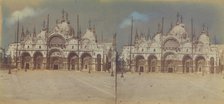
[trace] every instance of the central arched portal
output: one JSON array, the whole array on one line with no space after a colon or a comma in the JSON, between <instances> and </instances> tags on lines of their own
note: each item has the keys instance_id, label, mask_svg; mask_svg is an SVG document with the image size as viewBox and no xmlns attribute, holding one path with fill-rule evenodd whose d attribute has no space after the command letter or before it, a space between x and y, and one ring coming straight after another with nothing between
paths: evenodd
<instances>
[{"instance_id":1,"label":"central arched portal","mask_svg":"<svg viewBox=\"0 0 224 104\"><path fill-rule=\"evenodd\" d=\"M183 58L182 62L183 66L183 73L184 73L187 72L185 73L193 72L192 65L193 67L192 63L192 59L189 55L185 55Z\"/></svg>"},{"instance_id":2,"label":"central arched portal","mask_svg":"<svg viewBox=\"0 0 224 104\"><path fill-rule=\"evenodd\" d=\"M136 71L139 72L144 72L145 68L145 60L143 56L139 55L137 57L136 55L135 61L136 61L135 65L136 67Z\"/></svg>"},{"instance_id":3,"label":"central arched portal","mask_svg":"<svg viewBox=\"0 0 224 104\"><path fill-rule=\"evenodd\" d=\"M157 60L156 56L152 55L151 54L148 58L148 72L155 72L157 69Z\"/></svg>"},{"instance_id":4,"label":"central arched portal","mask_svg":"<svg viewBox=\"0 0 224 104\"><path fill-rule=\"evenodd\" d=\"M21 68L24 69L30 69L31 67L31 57L29 53L28 52L24 52L23 54L22 52L21 59L22 59L21 62L22 60L21 64Z\"/></svg>"},{"instance_id":5,"label":"central arched portal","mask_svg":"<svg viewBox=\"0 0 224 104\"><path fill-rule=\"evenodd\" d=\"M205 70L206 66L206 62L204 57L202 56L198 56L195 61L197 62L195 62L196 66L196 72L202 72L202 70Z\"/></svg>"},{"instance_id":6,"label":"central arched portal","mask_svg":"<svg viewBox=\"0 0 224 104\"><path fill-rule=\"evenodd\" d=\"M68 56L68 69L71 70L69 69L74 70L78 70L79 68L78 67L79 61L78 60L78 56L75 52L71 52Z\"/></svg>"},{"instance_id":7,"label":"central arched portal","mask_svg":"<svg viewBox=\"0 0 224 104\"><path fill-rule=\"evenodd\" d=\"M81 56L81 69L84 71L88 71L92 70L92 56L88 53L83 53Z\"/></svg>"},{"instance_id":8,"label":"central arched portal","mask_svg":"<svg viewBox=\"0 0 224 104\"><path fill-rule=\"evenodd\" d=\"M163 69L164 67L164 72L166 72L170 73L175 72L176 66L176 57L174 53L166 53L164 56L164 65Z\"/></svg>"},{"instance_id":9,"label":"central arched portal","mask_svg":"<svg viewBox=\"0 0 224 104\"><path fill-rule=\"evenodd\" d=\"M43 60L43 54L40 52L35 52L34 55L33 59L34 57L34 69L41 69L42 68Z\"/></svg>"},{"instance_id":10,"label":"central arched portal","mask_svg":"<svg viewBox=\"0 0 224 104\"><path fill-rule=\"evenodd\" d=\"M50 69L56 70L64 68L63 67L63 56L61 51L56 49L52 50L50 52Z\"/></svg>"}]
</instances>

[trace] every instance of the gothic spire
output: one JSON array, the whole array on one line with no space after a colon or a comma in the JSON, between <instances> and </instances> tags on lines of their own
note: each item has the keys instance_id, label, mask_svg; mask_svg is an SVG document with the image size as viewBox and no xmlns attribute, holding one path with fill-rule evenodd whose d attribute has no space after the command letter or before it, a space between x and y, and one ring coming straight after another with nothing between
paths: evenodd
<instances>
[{"instance_id":1,"label":"gothic spire","mask_svg":"<svg viewBox=\"0 0 224 104\"><path fill-rule=\"evenodd\" d=\"M18 17L17 26L16 37L16 41L18 44L19 36L19 19Z\"/></svg>"},{"instance_id":2,"label":"gothic spire","mask_svg":"<svg viewBox=\"0 0 224 104\"><path fill-rule=\"evenodd\" d=\"M33 35L33 37L36 37L36 28L34 24Z\"/></svg>"},{"instance_id":3,"label":"gothic spire","mask_svg":"<svg viewBox=\"0 0 224 104\"><path fill-rule=\"evenodd\" d=\"M177 14L177 19L176 23L177 25L180 24L181 20L180 19L180 15L178 11Z\"/></svg>"},{"instance_id":4,"label":"gothic spire","mask_svg":"<svg viewBox=\"0 0 224 104\"><path fill-rule=\"evenodd\" d=\"M205 33L205 24L203 24L202 27L202 33Z\"/></svg>"},{"instance_id":5,"label":"gothic spire","mask_svg":"<svg viewBox=\"0 0 224 104\"><path fill-rule=\"evenodd\" d=\"M27 27L26 30L26 36L29 35L30 35L30 33Z\"/></svg>"},{"instance_id":6,"label":"gothic spire","mask_svg":"<svg viewBox=\"0 0 224 104\"><path fill-rule=\"evenodd\" d=\"M46 29L47 27L47 32L49 32L49 13L47 16L47 26Z\"/></svg>"},{"instance_id":7,"label":"gothic spire","mask_svg":"<svg viewBox=\"0 0 224 104\"><path fill-rule=\"evenodd\" d=\"M63 8L62 13L62 21L64 21L64 18L65 12Z\"/></svg>"},{"instance_id":8,"label":"gothic spire","mask_svg":"<svg viewBox=\"0 0 224 104\"><path fill-rule=\"evenodd\" d=\"M162 23L161 30L161 34L163 34L163 30L164 22L164 17L162 17Z\"/></svg>"},{"instance_id":9,"label":"gothic spire","mask_svg":"<svg viewBox=\"0 0 224 104\"><path fill-rule=\"evenodd\" d=\"M66 20L68 23L68 12L66 12Z\"/></svg>"},{"instance_id":10,"label":"gothic spire","mask_svg":"<svg viewBox=\"0 0 224 104\"><path fill-rule=\"evenodd\" d=\"M43 25L42 29L43 28L44 31L46 27L45 26L46 24L44 19L42 27Z\"/></svg>"},{"instance_id":11,"label":"gothic spire","mask_svg":"<svg viewBox=\"0 0 224 104\"><path fill-rule=\"evenodd\" d=\"M150 32L150 28L148 28L147 40L150 40L151 39Z\"/></svg>"},{"instance_id":12,"label":"gothic spire","mask_svg":"<svg viewBox=\"0 0 224 104\"><path fill-rule=\"evenodd\" d=\"M90 18L88 22L89 28L89 30L93 29L91 27L91 20Z\"/></svg>"},{"instance_id":13,"label":"gothic spire","mask_svg":"<svg viewBox=\"0 0 224 104\"><path fill-rule=\"evenodd\" d=\"M158 30L157 33L161 33L161 24L159 22L158 26Z\"/></svg>"},{"instance_id":14,"label":"gothic spire","mask_svg":"<svg viewBox=\"0 0 224 104\"><path fill-rule=\"evenodd\" d=\"M113 45L115 49L116 46L116 38L117 34L115 33L113 36Z\"/></svg>"},{"instance_id":15,"label":"gothic spire","mask_svg":"<svg viewBox=\"0 0 224 104\"><path fill-rule=\"evenodd\" d=\"M23 25L22 24L21 36L20 40L23 40L25 36L24 29Z\"/></svg>"},{"instance_id":16,"label":"gothic spire","mask_svg":"<svg viewBox=\"0 0 224 104\"><path fill-rule=\"evenodd\" d=\"M173 27L173 23L171 21L170 26L170 31Z\"/></svg>"},{"instance_id":17,"label":"gothic spire","mask_svg":"<svg viewBox=\"0 0 224 104\"><path fill-rule=\"evenodd\" d=\"M135 40L139 38L138 31L137 27L136 29Z\"/></svg>"},{"instance_id":18,"label":"gothic spire","mask_svg":"<svg viewBox=\"0 0 224 104\"><path fill-rule=\"evenodd\" d=\"M180 19L180 23L183 23L183 18L181 14Z\"/></svg>"}]
</instances>

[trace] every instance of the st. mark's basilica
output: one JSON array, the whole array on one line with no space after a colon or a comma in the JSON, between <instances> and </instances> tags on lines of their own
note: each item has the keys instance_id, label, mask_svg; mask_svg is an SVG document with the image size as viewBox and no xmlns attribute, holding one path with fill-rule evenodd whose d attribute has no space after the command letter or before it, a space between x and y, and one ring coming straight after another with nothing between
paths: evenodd
<instances>
[{"instance_id":1,"label":"st. mark's basilica","mask_svg":"<svg viewBox=\"0 0 224 104\"><path fill-rule=\"evenodd\" d=\"M183 17L178 12L177 19L175 25L171 24L168 32L166 33L163 32L163 24L164 18L162 18L161 24L158 24L158 32L151 37L148 37L144 34L135 33L133 43L132 42L128 45L124 46L122 52L121 57L123 61L123 66L125 70L135 72L164 72L170 73L174 72L179 73L218 73L222 71L222 62L223 53L223 49L222 45L212 44L211 39L211 34L209 34L208 29L204 24L202 27L201 32L198 36L195 32L193 25L193 18L191 21L191 32L187 32L185 28L185 24L183 22Z\"/></svg>"},{"instance_id":2,"label":"st. mark's basilica","mask_svg":"<svg viewBox=\"0 0 224 104\"><path fill-rule=\"evenodd\" d=\"M17 42L10 44L7 53L11 56L12 60L12 64L19 69L51 69L55 70L60 69L74 70L87 71L112 71L116 68L111 66L114 65L116 66L113 61L116 54L113 43L116 40L111 40L111 42L98 42L97 37L95 26L91 26L90 22L88 29L82 34L78 24L79 20L79 16L77 16L77 31L76 33L74 27L71 26L67 12L63 10L61 19L56 19L56 25L52 30L49 26L49 14L46 19L43 23L42 29L40 33L36 33L36 29L34 28L33 32L27 31L29 30L24 31L24 27L21 27L21 31L17 37ZM18 27L20 26L18 21ZM17 33L19 30L17 28Z\"/></svg>"},{"instance_id":3,"label":"st. mark's basilica","mask_svg":"<svg viewBox=\"0 0 224 104\"><path fill-rule=\"evenodd\" d=\"M212 35L208 32L208 28L203 24L200 34L195 34L195 29L193 26L193 20L191 20L191 31L187 32L182 16L178 14L175 25L170 24L170 28L167 33L163 32L164 18L162 18L161 24L158 24L158 32L151 36L146 36L146 34L136 32L136 33L131 32L131 40L129 44L124 46L123 47L120 55L118 56L116 49L116 34L114 35L112 40L108 43L98 41L95 27L90 24L86 32L82 33L81 34L78 22L78 15L77 18L77 32L70 24L68 13L63 10L61 19L56 20L56 24L53 29L49 27L49 14L47 17L46 22L44 22L40 33L36 33L35 27L33 32L28 31L24 31L24 27L21 27L21 33L17 28L17 42L10 44L7 53L12 59L12 65L16 66L19 69L48 69L52 70L61 69L71 70L90 71L115 71L118 64L120 70L134 72L147 72L190 73L218 73L222 72L223 66L223 45L213 44L211 40ZM17 26L19 28L19 21ZM133 36L133 42L131 41Z\"/></svg>"}]
</instances>

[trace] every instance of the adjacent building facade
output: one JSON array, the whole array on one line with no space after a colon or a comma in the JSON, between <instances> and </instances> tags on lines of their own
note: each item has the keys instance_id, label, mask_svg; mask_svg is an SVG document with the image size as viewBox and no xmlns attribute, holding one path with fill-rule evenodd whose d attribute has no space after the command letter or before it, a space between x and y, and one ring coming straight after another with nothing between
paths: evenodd
<instances>
[{"instance_id":1,"label":"adjacent building facade","mask_svg":"<svg viewBox=\"0 0 224 104\"><path fill-rule=\"evenodd\" d=\"M60 69L76 70L85 71L113 71L115 67L112 67L112 65L117 65L113 63L115 63L114 56L116 56L116 52L114 48L114 41L108 43L98 42L95 27L90 25L88 29L82 34L80 30L77 25L77 32L75 32L73 27L70 24L68 17L68 13L63 10L61 19L56 20L56 26L51 29L49 27L49 14L46 23L44 22L40 33L36 33L36 29L34 27L33 33L24 30L23 26L22 28L19 40L17 42L10 44L7 53L12 59L12 64L20 69L55 69L53 70Z\"/></svg>"},{"instance_id":2,"label":"adjacent building facade","mask_svg":"<svg viewBox=\"0 0 224 104\"><path fill-rule=\"evenodd\" d=\"M172 23L169 30L167 33L163 33L163 18L162 21L162 26L158 25L158 32L151 37L147 39L145 34L140 34L136 32L134 42L128 45L124 46L122 52L121 57L124 62L124 68L126 71L139 72L168 72L173 73L171 72L184 73L218 73L222 71L220 68L220 57L222 50L217 48L220 46L211 43L210 35L207 29L204 24L201 32L198 36L194 32L193 26L192 24L191 33L188 33L185 28L185 24L183 22L182 17L178 13L176 23L173 27ZM191 23L193 24L193 19Z\"/></svg>"}]
</instances>

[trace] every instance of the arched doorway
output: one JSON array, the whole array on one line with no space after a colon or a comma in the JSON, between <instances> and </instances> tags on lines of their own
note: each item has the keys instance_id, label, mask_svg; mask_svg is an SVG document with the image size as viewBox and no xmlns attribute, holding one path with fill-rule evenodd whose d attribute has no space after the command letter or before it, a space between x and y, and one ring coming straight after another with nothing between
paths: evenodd
<instances>
[{"instance_id":1,"label":"arched doorway","mask_svg":"<svg viewBox=\"0 0 224 104\"><path fill-rule=\"evenodd\" d=\"M135 61L136 61L135 65L136 67L136 71L139 72L144 72L145 68L145 60L143 56L139 55L137 57L136 55Z\"/></svg>"},{"instance_id":2,"label":"arched doorway","mask_svg":"<svg viewBox=\"0 0 224 104\"><path fill-rule=\"evenodd\" d=\"M184 73L187 72L185 73L193 72L192 67L192 59L189 55L185 55L182 60L183 68L183 73Z\"/></svg>"},{"instance_id":3,"label":"arched doorway","mask_svg":"<svg viewBox=\"0 0 224 104\"><path fill-rule=\"evenodd\" d=\"M175 71L176 67L176 57L174 53L166 53L164 56L164 67L163 67L165 72L171 73Z\"/></svg>"},{"instance_id":4,"label":"arched doorway","mask_svg":"<svg viewBox=\"0 0 224 104\"><path fill-rule=\"evenodd\" d=\"M205 58L202 56L198 56L195 61L196 67L196 72L202 72L200 71L205 70L206 62L205 63Z\"/></svg>"},{"instance_id":5,"label":"arched doorway","mask_svg":"<svg viewBox=\"0 0 224 104\"><path fill-rule=\"evenodd\" d=\"M57 49L54 49L50 51L50 69L57 70L63 68L63 56L61 51Z\"/></svg>"},{"instance_id":6,"label":"arched doorway","mask_svg":"<svg viewBox=\"0 0 224 104\"><path fill-rule=\"evenodd\" d=\"M148 58L148 71L151 72L155 72L157 69L157 57L153 55L150 55Z\"/></svg>"},{"instance_id":7,"label":"arched doorway","mask_svg":"<svg viewBox=\"0 0 224 104\"><path fill-rule=\"evenodd\" d=\"M70 54L69 52L68 59L68 69L71 70L69 69L74 70L78 70L78 64L79 64L78 60L78 56L75 52L71 52Z\"/></svg>"},{"instance_id":8,"label":"arched doorway","mask_svg":"<svg viewBox=\"0 0 224 104\"><path fill-rule=\"evenodd\" d=\"M43 60L43 56L41 52L35 52L34 55L33 59L34 57L34 69L41 69L42 67Z\"/></svg>"},{"instance_id":9,"label":"arched doorway","mask_svg":"<svg viewBox=\"0 0 224 104\"><path fill-rule=\"evenodd\" d=\"M214 73L215 72L214 61L214 57L211 57L210 60L210 73Z\"/></svg>"},{"instance_id":10,"label":"arched doorway","mask_svg":"<svg viewBox=\"0 0 224 104\"><path fill-rule=\"evenodd\" d=\"M22 59L21 64L21 68L24 69L30 69L31 65L31 57L29 53L28 52L24 52L23 54L22 52L21 59Z\"/></svg>"},{"instance_id":11,"label":"arched doorway","mask_svg":"<svg viewBox=\"0 0 224 104\"><path fill-rule=\"evenodd\" d=\"M96 63L97 61L96 69L97 71L101 71L101 55L99 53L97 56Z\"/></svg>"},{"instance_id":12,"label":"arched doorway","mask_svg":"<svg viewBox=\"0 0 224 104\"><path fill-rule=\"evenodd\" d=\"M92 58L90 54L88 53L83 53L81 57L81 69L84 71L89 71L93 68L91 66L92 64Z\"/></svg>"}]
</instances>

